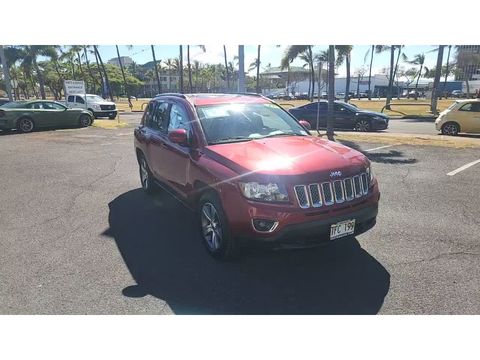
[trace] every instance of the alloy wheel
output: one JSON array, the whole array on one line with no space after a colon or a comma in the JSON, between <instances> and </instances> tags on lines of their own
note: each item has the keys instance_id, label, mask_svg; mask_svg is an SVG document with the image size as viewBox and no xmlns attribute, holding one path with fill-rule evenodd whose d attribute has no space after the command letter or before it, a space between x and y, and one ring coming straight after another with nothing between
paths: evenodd
<instances>
[{"instance_id":1,"label":"alloy wheel","mask_svg":"<svg viewBox=\"0 0 480 360\"><path fill-rule=\"evenodd\" d=\"M215 251L221 248L222 241L223 237L222 234L222 230L218 213L214 205L207 201L203 206L201 210L201 217L202 233L205 241L210 251Z\"/></svg>"},{"instance_id":2,"label":"alloy wheel","mask_svg":"<svg viewBox=\"0 0 480 360\"><path fill-rule=\"evenodd\" d=\"M458 131L458 129L456 125L452 123L448 124L445 124L443 127L443 134L448 135L457 135Z\"/></svg>"},{"instance_id":3,"label":"alloy wheel","mask_svg":"<svg viewBox=\"0 0 480 360\"><path fill-rule=\"evenodd\" d=\"M364 132L368 132L370 129L370 125L368 121L364 120L361 120L357 122L356 126L356 130L359 131Z\"/></svg>"},{"instance_id":4,"label":"alloy wheel","mask_svg":"<svg viewBox=\"0 0 480 360\"><path fill-rule=\"evenodd\" d=\"M146 191L149 187L149 177L148 170L145 158L142 158L140 162L140 174L142 186Z\"/></svg>"},{"instance_id":5,"label":"alloy wheel","mask_svg":"<svg viewBox=\"0 0 480 360\"><path fill-rule=\"evenodd\" d=\"M19 123L20 130L23 132L30 132L33 130L34 126L33 122L31 119L25 118L23 119L21 119Z\"/></svg>"}]
</instances>

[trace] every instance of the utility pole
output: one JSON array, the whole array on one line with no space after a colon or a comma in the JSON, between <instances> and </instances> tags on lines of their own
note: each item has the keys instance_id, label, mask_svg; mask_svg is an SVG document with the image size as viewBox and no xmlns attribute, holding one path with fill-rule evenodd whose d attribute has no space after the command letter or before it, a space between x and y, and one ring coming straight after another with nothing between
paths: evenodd
<instances>
[{"instance_id":1,"label":"utility pole","mask_svg":"<svg viewBox=\"0 0 480 360\"><path fill-rule=\"evenodd\" d=\"M334 140L334 115L335 93L335 45L329 45L328 56L328 105L327 132L327 136L329 140Z\"/></svg>"},{"instance_id":2,"label":"utility pole","mask_svg":"<svg viewBox=\"0 0 480 360\"><path fill-rule=\"evenodd\" d=\"M238 93L242 93L246 92L245 85L245 80L244 59L244 45L239 45L238 48L239 65L238 84Z\"/></svg>"},{"instance_id":3,"label":"utility pole","mask_svg":"<svg viewBox=\"0 0 480 360\"><path fill-rule=\"evenodd\" d=\"M3 45L0 45L0 55L3 72L6 89L7 94L10 101L13 101L12 91L9 73L9 70L5 56Z\"/></svg>"},{"instance_id":4,"label":"utility pole","mask_svg":"<svg viewBox=\"0 0 480 360\"><path fill-rule=\"evenodd\" d=\"M179 90L180 88L180 93L182 93L184 92L183 83L183 46L181 45L179 45L179 69L180 85Z\"/></svg>"}]
</instances>

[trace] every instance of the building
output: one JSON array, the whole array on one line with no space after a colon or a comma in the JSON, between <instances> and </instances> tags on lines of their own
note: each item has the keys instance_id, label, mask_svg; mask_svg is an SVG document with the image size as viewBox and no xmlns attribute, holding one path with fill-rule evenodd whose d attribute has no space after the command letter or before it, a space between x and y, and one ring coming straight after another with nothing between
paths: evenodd
<instances>
[{"instance_id":1,"label":"building","mask_svg":"<svg viewBox=\"0 0 480 360\"><path fill-rule=\"evenodd\" d=\"M456 61L457 65L457 71L455 75L455 80L463 81L468 80L480 80L480 45L461 45L457 47Z\"/></svg>"},{"instance_id":2,"label":"building","mask_svg":"<svg viewBox=\"0 0 480 360\"><path fill-rule=\"evenodd\" d=\"M131 65L133 62L132 58L131 58L127 56L121 56L120 59L124 67ZM120 66L119 59L116 57L109 60L108 59L108 64L114 65L116 66Z\"/></svg>"},{"instance_id":3,"label":"building","mask_svg":"<svg viewBox=\"0 0 480 360\"><path fill-rule=\"evenodd\" d=\"M170 74L166 74L164 69L160 75L161 93L170 92L178 92L179 88L180 78L177 72L173 72ZM146 81L142 87L142 94L140 94L140 97L152 97L158 94L158 87L157 83L156 78L149 81Z\"/></svg>"}]
</instances>

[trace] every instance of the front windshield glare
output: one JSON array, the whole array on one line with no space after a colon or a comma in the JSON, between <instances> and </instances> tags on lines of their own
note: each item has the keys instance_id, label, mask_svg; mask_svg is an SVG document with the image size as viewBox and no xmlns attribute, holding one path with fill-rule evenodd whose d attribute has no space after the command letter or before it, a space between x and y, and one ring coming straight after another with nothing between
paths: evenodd
<instances>
[{"instance_id":1,"label":"front windshield glare","mask_svg":"<svg viewBox=\"0 0 480 360\"><path fill-rule=\"evenodd\" d=\"M105 100L101 97L96 95L92 96L87 95L87 100L94 101L99 101L101 102Z\"/></svg>"},{"instance_id":2,"label":"front windshield glare","mask_svg":"<svg viewBox=\"0 0 480 360\"><path fill-rule=\"evenodd\" d=\"M257 103L253 104L224 104L200 106L197 107L197 113L208 143L211 144L225 143L239 141L244 141L277 136L304 136L308 134L291 116L278 106L270 103Z\"/></svg>"}]
</instances>

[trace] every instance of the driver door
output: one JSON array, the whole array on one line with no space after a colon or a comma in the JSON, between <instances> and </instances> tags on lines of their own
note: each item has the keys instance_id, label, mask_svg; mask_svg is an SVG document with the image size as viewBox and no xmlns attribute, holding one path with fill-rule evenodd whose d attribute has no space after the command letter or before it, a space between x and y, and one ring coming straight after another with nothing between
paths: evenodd
<instances>
[{"instance_id":1,"label":"driver door","mask_svg":"<svg viewBox=\"0 0 480 360\"><path fill-rule=\"evenodd\" d=\"M335 103L334 111L335 117L335 119L334 128L339 129L350 129L354 127L354 113L350 110L341 104Z\"/></svg>"}]
</instances>

